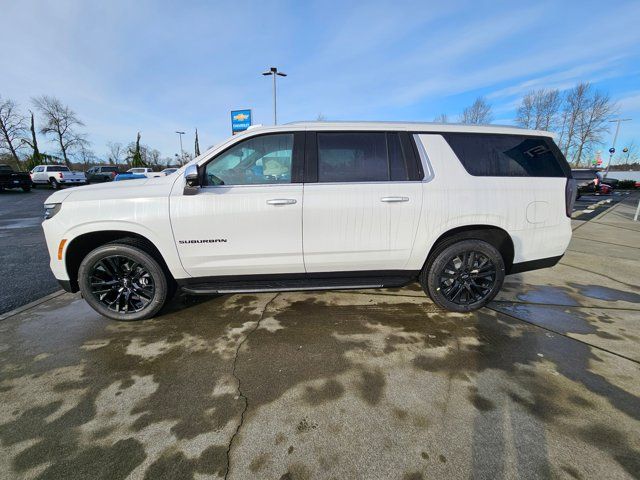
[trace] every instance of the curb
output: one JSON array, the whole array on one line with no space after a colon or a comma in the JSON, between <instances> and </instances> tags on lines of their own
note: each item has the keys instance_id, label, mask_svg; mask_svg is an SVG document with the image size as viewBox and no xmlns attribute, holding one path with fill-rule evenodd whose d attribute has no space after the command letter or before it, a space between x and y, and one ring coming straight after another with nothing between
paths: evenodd
<instances>
[{"instance_id":1,"label":"curb","mask_svg":"<svg viewBox=\"0 0 640 480\"><path fill-rule=\"evenodd\" d=\"M8 312L0 314L0 321L4 320L30 309L35 307L52 299L62 295L67 292L63 290L59 290L55 292L45 296L39 299L17 308Z\"/></svg>"}]
</instances>

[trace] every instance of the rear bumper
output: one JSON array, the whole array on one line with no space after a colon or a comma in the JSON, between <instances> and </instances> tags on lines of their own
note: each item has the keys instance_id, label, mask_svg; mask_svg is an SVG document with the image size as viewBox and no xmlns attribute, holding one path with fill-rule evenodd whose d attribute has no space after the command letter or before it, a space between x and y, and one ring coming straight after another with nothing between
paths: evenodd
<instances>
[{"instance_id":1,"label":"rear bumper","mask_svg":"<svg viewBox=\"0 0 640 480\"><path fill-rule=\"evenodd\" d=\"M546 258L522 262L513 264L511 268L507 274L514 274L534 270L553 267L559 262L563 255L551 257Z\"/></svg>"},{"instance_id":2,"label":"rear bumper","mask_svg":"<svg viewBox=\"0 0 640 480\"><path fill-rule=\"evenodd\" d=\"M15 188L30 187L31 185L31 180L29 179L21 179L16 182L15 180L6 181L4 180L0 181L0 187L5 188Z\"/></svg>"}]
</instances>

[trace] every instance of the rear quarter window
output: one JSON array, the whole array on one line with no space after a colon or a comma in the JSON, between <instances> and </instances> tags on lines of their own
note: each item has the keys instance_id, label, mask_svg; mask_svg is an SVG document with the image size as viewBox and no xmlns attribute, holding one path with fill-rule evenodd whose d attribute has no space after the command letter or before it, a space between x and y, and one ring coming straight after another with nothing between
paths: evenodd
<instances>
[{"instance_id":1,"label":"rear quarter window","mask_svg":"<svg viewBox=\"0 0 640 480\"><path fill-rule=\"evenodd\" d=\"M475 176L526 177L571 177L571 172L565 159L551 138L536 136L487 134L451 133L443 133L444 137L468 173Z\"/></svg>"}]
</instances>

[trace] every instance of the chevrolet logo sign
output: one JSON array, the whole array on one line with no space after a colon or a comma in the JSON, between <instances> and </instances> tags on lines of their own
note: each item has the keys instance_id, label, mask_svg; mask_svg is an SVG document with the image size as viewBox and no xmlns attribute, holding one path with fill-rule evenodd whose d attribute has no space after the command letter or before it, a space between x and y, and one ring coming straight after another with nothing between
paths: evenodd
<instances>
[{"instance_id":1,"label":"chevrolet logo sign","mask_svg":"<svg viewBox=\"0 0 640 480\"><path fill-rule=\"evenodd\" d=\"M243 121L249 118L249 115L243 114L244 113L240 113L233 116L233 119L239 121Z\"/></svg>"}]
</instances>

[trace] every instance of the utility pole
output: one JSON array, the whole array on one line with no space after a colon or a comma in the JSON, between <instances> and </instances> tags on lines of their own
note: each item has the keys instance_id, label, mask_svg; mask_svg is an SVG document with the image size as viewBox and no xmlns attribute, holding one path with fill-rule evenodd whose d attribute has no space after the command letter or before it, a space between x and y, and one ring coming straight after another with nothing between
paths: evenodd
<instances>
[{"instance_id":1,"label":"utility pole","mask_svg":"<svg viewBox=\"0 0 640 480\"><path fill-rule=\"evenodd\" d=\"M273 107L274 125L277 125L277 90L276 77L279 76L285 77L288 75L284 73L279 71L278 71L277 67L271 67L269 71L263 72L262 75L265 76L271 75L273 78Z\"/></svg>"},{"instance_id":2,"label":"utility pole","mask_svg":"<svg viewBox=\"0 0 640 480\"><path fill-rule=\"evenodd\" d=\"M179 136L180 146L180 164L181 166L184 160L184 154L182 140L182 135L184 135L186 133L182 131L176 131L175 134L176 132Z\"/></svg>"},{"instance_id":3,"label":"utility pole","mask_svg":"<svg viewBox=\"0 0 640 480\"><path fill-rule=\"evenodd\" d=\"M633 120L629 118L625 119L617 119L608 121L611 123L617 123L616 129L612 146L609 150L610 155L608 164L603 176L603 178L607 176L611 165L613 155L615 152L615 147L617 139L619 132L621 122Z\"/></svg>"}]
</instances>

